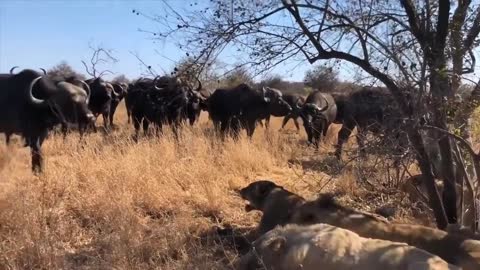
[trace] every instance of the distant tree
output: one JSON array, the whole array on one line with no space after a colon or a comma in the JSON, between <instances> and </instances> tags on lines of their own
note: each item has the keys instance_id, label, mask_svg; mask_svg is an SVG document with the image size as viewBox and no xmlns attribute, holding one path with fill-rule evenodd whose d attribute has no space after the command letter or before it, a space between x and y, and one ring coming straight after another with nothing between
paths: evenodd
<instances>
[{"instance_id":1,"label":"distant tree","mask_svg":"<svg viewBox=\"0 0 480 270\"><path fill-rule=\"evenodd\" d=\"M77 72L65 61L63 61L48 70L47 73L50 78L58 81L63 80L69 77L74 76L78 78L79 79L84 80L87 78L82 74Z\"/></svg>"},{"instance_id":2,"label":"distant tree","mask_svg":"<svg viewBox=\"0 0 480 270\"><path fill-rule=\"evenodd\" d=\"M221 84L227 87L233 87L243 83L250 85L253 85L254 83L253 79L248 70L244 67L240 67L235 69L226 75Z\"/></svg>"},{"instance_id":3,"label":"distant tree","mask_svg":"<svg viewBox=\"0 0 480 270\"><path fill-rule=\"evenodd\" d=\"M271 75L267 76L260 81L258 85L261 87L265 86L278 89L281 90L283 90L288 87L289 82L283 80L281 76L279 75Z\"/></svg>"},{"instance_id":4,"label":"distant tree","mask_svg":"<svg viewBox=\"0 0 480 270\"><path fill-rule=\"evenodd\" d=\"M117 83L125 83L127 84L131 81L123 74L121 74L117 76L112 79L112 82Z\"/></svg>"},{"instance_id":5,"label":"distant tree","mask_svg":"<svg viewBox=\"0 0 480 270\"><path fill-rule=\"evenodd\" d=\"M317 89L323 92L330 92L334 90L339 81L337 77L339 74L330 67L327 67L323 65L317 65L312 69L306 72L304 79L305 85L314 88L312 89Z\"/></svg>"}]
</instances>

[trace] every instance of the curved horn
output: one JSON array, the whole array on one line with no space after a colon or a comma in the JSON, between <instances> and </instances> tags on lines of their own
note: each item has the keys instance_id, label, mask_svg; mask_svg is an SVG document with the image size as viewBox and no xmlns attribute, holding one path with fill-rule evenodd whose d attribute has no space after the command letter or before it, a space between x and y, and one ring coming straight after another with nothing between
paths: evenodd
<instances>
[{"instance_id":1,"label":"curved horn","mask_svg":"<svg viewBox=\"0 0 480 270\"><path fill-rule=\"evenodd\" d=\"M28 92L29 94L29 99L31 103L36 105L41 106L47 103L46 102L46 101L41 99L35 98L33 95L33 87L37 81L38 81L43 77L41 76L40 76L36 78L30 83Z\"/></svg>"},{"instance_id":2,"label":"curved horn","mask_svg":"<svg viewBox=\"0 0 480 270\"><path fill-rule=\"evenodd\" d=\"M42 70L42 71L46 77L47 74L47 71L43 68L40 68L40 70Z\"/></svg>"},{"instance_id":3,"label":"curved horn","mask_svg":"<svg viewBox=\"0 0 480 270\"><path fill-rule=\"evenodd\" d=\"M160 76L156 76L153 82L154 88L157 90L163 90L163 88L159 88L156 84L156 82Z\"/></svg>"},{"instance_id":4,"label":"curved horn","mask_svg":"<svg viewBox=\"0 0 480 270\"><path fill-rule=\"evenodd\" d=\"M11 68L9 72L11 74L13 74L13 71L17 68L19 67L17 66L15 66Z\"/></svg>"},{"instance_id":5,"label":"curved horn","mask_svg":"<svg viewBox=\"0 0 480 270\"><path fill-rule=\"evenodd\" d=\"M297 109L301 109L303 104L302 100L300 98L296 100L298 101L295 102L295 106Z\"/></svg>"},{"instance_id":6,"label":"curved horn","mask_svg":"<svg viewBox=\"0 0 480 270\"><path fill-rule=\"evenodd\" d=\"M87 97L86 102L88 104L90 99L91 91L91 90L88 84L82 80L78 80L85 86L84 90L85 89L87 93Z\"/></svg>"},{"instance_id":7,"label":"curved horn","mask_svg":"<svg viewBox=\"0 0 480 270\"><path fill-rule=\"evenodd\" d=\"M128 87L125 83L118 83L118 84L124 93L125 92L126 92Z\"/></svg>"},{"instance_id":8,"label":"curved horn","mask_svg":"<svg viewBox=\"0 0 480 270\"><path fill-rule=\"evenodd\" d=\"M315 113L321 113L327 110L329 106L328 100L322 95L323 99L325 100L326 104L323 108L321 108L317 105L316 104L312 104L316 111L318 111Z\"/></svg>"},{"instance_id":9,"label":"curved horn","mask_svg":"<svg viewBox=\"0 0 480 270\"><path fill-rule=\"evenodd\" d=\"M121 95L115 91L115 87L112 87L114 86L110 83L106 83L107 86L111 87L113 95L116 97L118 97Z\"/></svg>"}]
</instances>

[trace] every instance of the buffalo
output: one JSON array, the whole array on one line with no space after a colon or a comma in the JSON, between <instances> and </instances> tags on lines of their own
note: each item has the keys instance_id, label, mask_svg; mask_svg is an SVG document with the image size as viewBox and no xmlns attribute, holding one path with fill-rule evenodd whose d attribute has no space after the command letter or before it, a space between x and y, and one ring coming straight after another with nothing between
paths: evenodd
<instances>
[{"instance_id":1,"label":"buffalo","mask_svg":"<svg viewBox=\"0 0 480 270\"><path fill-rule=\"evenodd\" d=\"M90 93L79 87L67 82L59 82L55 83L49 79L32 70L24 70L18 73L0 76L0 116L0 132L7 134L20 134L25 140L26 146L31 147L32 163L32 170L35 172L41 172L43 167L43 159L41 151L41 147L48 134L48 131L55 126L62 123L93 123L94 117L87 105Z\"/></svg>"},{"instance_id":2,"label":"buffalo","mask_svg":"<svg viewBox=\"0 0 480 270\"><path fill-rule=\"evenodd\" d=\"M102 78L98 77L99 78L93 78L85 81L89 86L91 90L91 94L90 101L88 105L95 117L97 117L101 114L103 117L103 125L106 131L109 127L109 120L112 101L113 97L117 98L121 94L116 92L111 83L105 82ZM95 124L92 129L96 130Z\"/></svg>"},{"instance_id":3,"label":"buffalo","mask_svg":"<svg viewBox=\"0 0 480 270\"><path fill-rule=\"evenodd\" d=\"M331 123L335 120L337 113L337 107L334 98L329 94L316 91L310 94L307 98L305 102L300 111L300 115L303 121L304 127L307 134L308 142L314 145L318 149L320 139L322 135L325 136Z\"/></svg>"},{"instance_id":4,"label":"buffalo","mask_svg":"<svg viewBox=\"0 0 480 270\"><path fill-rule=\"evenodd\" d=\"M131 123L132 109L134 102L135 104L135 100L139 95L141 90L142 91L147 90L153 88L153 82L154 80L147 78L140 78L133 83L128 84L128 91L125 97L125 104L127 115L127 123Z\"/></svg>"},{"instance_id":5,"label":"buffalo","mask_svg":"<svg viewBox=\"0 0 480 270\"><path fill-rule=\"evenodd\" d=\"M161 130L163 125L167 124L171 126L176 136L177 130L180 124L188 119L192 125L198 118L203 98L199 93L201 86L200 81L197 88L193 89L188 83L183 82L176 78L164 76L155 78L153 81L147 80L137 81L136 85L128 93L126 100L130 108L134 125L136 132L135 138L137 138L140 125L143 122L143 129L146 134L150 123L152 123L156 126L157 132Z\"/></svg>"},{"instance_id":6,"label":"buffalo","mask_svg":"<svg viewBox=\"0 0 480 270\"><path fill-rule=\"evenodd\" d=\"M336 147L335 154L338 159L341 159L342 146L346 141L355 127L357 127L357 141L361 155L365 155L364 140L367 132L371 132L375 134L383 134L392 139L396 140L400 146L406 144L406 135L401 128L404 123L404 118L394 98L389 92L381 88L365 87L346 95L338 94L333 95L338 109L337 116L334 122L343 124L338 134L338 141Z\"/></svg>"},{"instance_id":7,"label":"buffalo","mask_svg":"<svg viewBox=\"0 0 480 270\"><path fill-rule=\"evenodd\" d=\"M220 128L221 133L224 135L228 132L232 132L236 138L241 127L245 128L249 137L253 135L256 123L262 119L266 119L269 115L278 116L284 116L291 112L292 108L283 98L280 91L266 87L263 87L261 91L255 90L245 84L241 84L231 89L218 89L208 98L208 111L216 129Z\"/></svg>"},{"instance_id":8,"label":"buffalo","mask_svg":"<svg viewBox=\"0 0 480 270\"><path fill-rule=\"evenodd\" d=\"M112 128L114 126L113 119L114 119L114 115L119 104L126 96L128 91L128 85L124 83L112 83L113 91L112 93L115 93L112 95L109 113L109 124Z\"/></svg>"},{"instance_id":9,"label":"buffalo","mask_svg":"<svg viewBox=\"0 0 480 270\"><path fill-rule=\"evenodd\" d=\"M296 94L283 94L283 99L291 106L292 110L290 113L285 116L282 122L282 124L281 128L282 130L290 119L293 119L297 132L301 129L300 128L297 118L301 117L301 109L305 102L305 98L300 95Z\"/></svg>"}]
</instances>

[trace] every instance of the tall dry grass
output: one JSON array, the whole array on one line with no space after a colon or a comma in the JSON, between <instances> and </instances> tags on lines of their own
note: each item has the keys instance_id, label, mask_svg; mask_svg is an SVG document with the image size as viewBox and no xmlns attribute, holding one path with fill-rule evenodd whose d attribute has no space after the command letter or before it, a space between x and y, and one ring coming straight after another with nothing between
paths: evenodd
<instances>
[{"instance_id":1,"label":"tall dry grass","mask_svg":"<svg viewBox=\"0 0 480 270\"><path fill-rule=\"evenodd\" d=\"M308 198L314 198L319 192L335 190L347 193L355 205L370 210L371 201L365 202L355 173L350 168L332 176L323 172L333 163L327 154L332 148L338 127L333 127L319 153L305 147L305 134L296 134L292 126L279 133L280 119L274 119L269 130L258 129L252 141L244 137L236 142L229 140L222 142L212 134L212 128L204 114L201 123L192 128L185 126L177 142L168 131L163 137L144 138L137 144L131 140L132 128L126 125L125 112L122 105L116 119L119 129L106 136L99 133L87 135L85 142L80 144L77 133L64 138L53 134L44 145L46 160L45 173L37 178L31 174L29 151L18 143L10 147L0 146L0 269L231 269L238 252L233 248L218 241L218 236L212 228L228 226L237 230L253 228L258 220L259 214L245 214L243 201L235 194L234 189L244 186L257 179L272 179L283 186ZM380 200L387 200L388 194Z\"/></svg>"}]
</instances>

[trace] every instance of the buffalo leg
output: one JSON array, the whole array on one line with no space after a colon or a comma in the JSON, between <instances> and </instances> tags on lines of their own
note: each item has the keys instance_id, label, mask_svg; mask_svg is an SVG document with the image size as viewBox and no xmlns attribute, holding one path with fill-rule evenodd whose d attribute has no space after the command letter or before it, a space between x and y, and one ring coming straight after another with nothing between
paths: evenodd
<instances>
[{"instance_id":1,"label":"buffalo leg","mask_svg":"<svg viewBox=\"0 0 480 270\"><path fill-rule=\"evenodd\" d=\"M329 124L325 118L323 125L323 129L322 133L323 131L323 133L324 138L327 134L329 126Z\"/></svg>"},{"instance_id":2,"label":"buffalo leg","mask_svg":"<svg viewBox=\"0 0 480 270\"><path fill-rule=\"evenodd\" d=\"M314 130L312 135L313 139L313 143L316 149L318 150L319 148L319 146L321 138L321 134L320 130Z\"/></svg>"},{"instance_id":3,"label":"buffalo leg","mask_svg":"<svg viewBox=\"0 0 480 270\"><path fill-rule=\"evenodd\" d=\"M342 147L343 145L348 139L351 134L351 133L355 126L355 122L351 121L345 121L345 122L340 130L338 134L338 138L335 153L335 155L340 161L341 157Z\"/></svg>"},{"instance_id":4,"label":"buffalo leg","mask_svg":"<svg viewBox=\"0 0 480 270\"><path fill-rule=\"evenodd\" d=\"M105 131L108 131L109 124L108 126L109 120L109 112L111 111L106 112L102 113L103 119L103 123Z\"/></svg>"},{"instance_id":5,"label":"buffalo leg","mask_svg":"<svg viewBox=\"0 0 480 270\"><path fill-rule=\"evenodd\" d=\"M268 118L265 119L265 128L268 129L269 127L270 119L270 115L266 117Z\"/></svg>"},{"instance_id":6,"label":"buffalo leg","mask_svg":"<svg viewBox=\"0 0 480 270\"><path fill-rule=\"evenodd\" d=\"M66 123L62 123L61 126L61 132L63 136L64 141L65 140L68 132L68 125ZM79 130L80 134L82 134L82 130L81 132L80 127L79 125Z\"/></svg>"},{"instance_id":7,"label":"buffalo leg","mask_svg":"<svg viewBox=\"0 0 480 270\"><path fill-rule=\"evenodd\" d=\"M222 139L224 139L226 135L229 130L229 128L228 128L230 124L229 122L232 120L224 120L220 122L220 133L222 137Z\"/></svg>"},{"instance_id":8,"label":"buffalo leg","mask_svg":"<svg viewBox=\"0 0 480 270\"><path fill-rule=\"evenodd\" d=\"M116 108L116 105L112 104L111 107L110 111L109 112L109 123L112 128L113 126L113 120Z\"/></svg>"},{"instance_id":9,"label":"buffalo leg","mask_svg":"<svg viewBox=\"0 0 480 270\"><path fill-rule=\"evenodd\" d=\"M295 126L297 130L297 133L300 132L300 127L298 122L298 118L297 117L293 117L293 119Z\"/></svg>"},{"instance_id":10,"label":"buffalo leg","mask_svg":"<svg viewBox=\"0 0 480 270\"><path fill-rule=\"evenodd\" d=\"M37 137L29 138L27 140L31 149L32 165L32 170L34 174L38 174L42 172L43 168L43 159L41 150L41 146L43 142L45 136L41 136Z\"/></svg>"},{"instance_id":11,"label":"buffalo leg","mask_svg":"<svg viewBox=\"0 0 480 270\"><path fill-rule=\"evenodd\" d=\"M288 116L285 116L282 122L281 130L282 128L283 130L285 126L289 120L290 119L292 118L291 115L286 115ZM297 130L299 129L297 126ZM299 124L297 123L296 123L297 125Z\"/></svg>"},{"instance_id":12,"label":"buffalo leg","mask_svg":"<svg viewBox=\"0 0 480 270\"><path fill-rule=\"evenodd\" d=\"M149 122L149 120L148 120L145 118L144 118L142 123L143 127L143 131L145 136L149 135L148 134Z\"/></svg>"},{"instance_id":13,"label":"buffalo leg","mask_svg":"<svg viewBox=\"0 0 480 270\"><path fill-rule=\"evenodd\" d=\"M304 124L304 128L307 135L307 141L309 144L313 142L312 139L313 139L312 136L312 130L309 124L305 123Z\"/></svg>"},{"instance_id":14,"label":"buffalo leg","mask_svg":"<svg viewBox=\"0 0 480 270\"><path fill-rule=\"evenodd\" d=\"M140 123L142 120L141 118L133 116L133 123L135 131L134 138L135 141L138 141L140 127Z\"/></svg>"},{"instance_id":15,"label":"buffalo leg","mask_svg":"<svg viewBox=\"0 0 480 270\"><path fill-rule=\"evenodd\" d=\"M247 132L247 136L251 138L253 135L255 128L255 121L246 121L245 126Z\"/></svg>"},{"instance_id":16,"label":"buffalo leg","mask_svg":"<svg viewBox=\"0 0 480 270\"><path fill-rule=\"evenodd\" d=\"M7 147L10 143L11 135L10 133L6 133L5 135L6 141L6 142Z\"/></svg>"}]
</instances>

